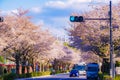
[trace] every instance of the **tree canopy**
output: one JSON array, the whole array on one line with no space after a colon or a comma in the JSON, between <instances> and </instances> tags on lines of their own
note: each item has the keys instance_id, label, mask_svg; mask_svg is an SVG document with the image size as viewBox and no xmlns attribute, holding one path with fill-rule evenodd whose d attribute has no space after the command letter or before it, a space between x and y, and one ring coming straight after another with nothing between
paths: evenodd
<instances>
[{"instance_id":1,"label":"tree canopy","mask_svg":"<svg viewBox=\"0 0 120 80\"><path fill-rule=\"evenodd\" d=\"M67 30L69 33L71 43L70 45L78 49L81 49L83 51L93 51L93 52L101 57L105 57L109 56L109 38L110 34L109 29L109 20L85 20L85 22L77 23L78 22L70 23L71 28ZM116 55L117 54L119 54L119 49L120 39L119 35L120 37L120 30L119 25L120 27L120 21L119 16L120 18L120 12L119 8L120 8L119 4L117 5L113 5L112 12L112 18L115 20L112 20L112 24L113 30L112 28L113 36L113 42ZM100 6L96 8L95 9L88 12L85 12L81 14L74 14L76 13L72 14L78 16L83 16L85 18L109 18L109 6L103 5L105 6Z\"/></svg>"}]
</instances>

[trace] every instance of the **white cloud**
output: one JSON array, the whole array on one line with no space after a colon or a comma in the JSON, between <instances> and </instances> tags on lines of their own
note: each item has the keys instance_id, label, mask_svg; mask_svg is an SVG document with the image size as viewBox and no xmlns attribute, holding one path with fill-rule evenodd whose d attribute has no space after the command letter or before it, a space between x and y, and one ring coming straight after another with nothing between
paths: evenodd
<instances>
[{"instance_id":1,"label":"white cloud","mask_svg":"<svg viewBox=\"0 0 120 80\"><path fill-rule=\"evenodd\" d=\"M76 3L81 3L86 2L90 2L92 0L67 0L68 3L73 3L71 4Z\"/></svg>"},{"instance_id":2,"label":"white cloud","mask_svg":"<svg viewBox=\"0 0 120 80\"><path fill-rule=\"evenodd\" d=\"M84 4L82 3L87 3L91 1L92 0L70 0L62 1L58 0L60 1L49 1L44 5L51 8L64 9L68 9L66 8L73 9L78 9L78 8L83 6L80 6ZM86 6L87 6L87 5L86 4Z\"/></svg>"},{"instance_id":3,"label":"white cloud","mask_svg":"<svg viewBox=\"0 0 120 80\"><path fill-rule=\"evenodd\" d=\"M91 0L91 3L99 3L97 4L102 3L108 3L109 5L110 0L95 0ZM116 3L120 2L120 0L111 0L113 2L111 3Z\"/></svg>"},{"instance_id":4,"label":"white cloud","mask_svg":"<svg viewBox=\"0 0 120 80\"><path fill-rule=\"evenodd\" d=\"M42 11L43 10L39 7L35 7L31 8L31 11L35 13L41 13Z\"/></svg>"},{"instance_id":5,"label":"white cloud","mask_svg":"<svg viewBox=\"0 0 120 80\"><path fill-rule=\"evenodd\" d=\"M39 20L34 24L44 26L45 22L44 24L44 20Z\"/></svg>"},{"instance_id":6,"label":"white cloud","mask_svg":"<svg viewBox=\"0 0 120 80\"><path fill-rule=\"evenodd\" d=\"M11 12L9 11L2 11L1 13L5 15L7 14L11 14Z\"/></svg>"},{"instance_id":7,"label":"white cloud","mask_svg":"<svg viewBox=\"0 0 120 80\"><path fill-rule=\"evenodd\" d=\"M95 4L98 3L96 4L103 3L101 4L106 3L104 4L109 3L110 0L68 0L64 1L58 0L60 1L48 1L45 5L45 6L53 8L61 9L72 8L70 9L75 9L75 10L81 7L82 7L82 8L86 6L87 8L88 5L86 4L93 4L93 6L95 2ZM113 4L114 3L118 3L120 0L111 0ZM84 4L85 4L85 5L84 6Z\"/></svg>"},{"instance_id":8,"label":"white cloud","mask_svg":"<svg viewBox=\"0 0 120 80\"><path fill-rule=\"evenodd\" d=\"M120 2L120 0L110 0L113 2L111 3L116 3Z\"/></svg>"},{"instance_id":9,"label":"white cloud","mask_svg":"<svg viewBox=\"0 0 120 80\"><path fill-rule=\"evenodd\" d=\"M48 1L45 5L45 6L55 8L65 8L67 5L66 6L65 2L59 1Z\"/></svg>"},{"instance_id":10,"label":"white cloud","mask_svg":"<svg viewBox=\"0 0 120 80\"><path fill-rule=\"evenodd\" d=\"M17 15L18 11L19 10L15 9L13 10L1 11L3 15L12 15L12 13L16 13ZM29 10L32 12L37 13L41 13L42 12L42 8L38 7L34 7Z\"/></svg>"},{"instance_id":11,"label":"white cloud","mask_svg":"<svg viewBox=\"0 0 120 80\"><path fill-rule=\"evenodd\" d=\"M62 22L63 23L67 23L69 20L69 14L67 18L67 16L63 17L55 17L50 19L54 22L61 23Z\"/></svg>"},{"instance_id":12,"label":"white cloud","mask_svg":"<svg viewBox=\"0 0 120 80\"><path fill-rule=\"evenodd\" d=\"M44 26L42 26L43 30L45 29L49 30L49 32L53 35L57 37L59 36L60 37L66 36L67 35L64 29L62 28L58 28L60 27L56 28L55 25L48 24L44 24Z\"/></svg>"},{"instance_id":13,"label":"white cloud","mask_svg":"<svg viewBox=\"0 0 120 80\"><path fill-rule=\"evenodd\" d=\"M12 13L18 14L16 13L18 13L17 9L12 10L2 11L2 14L5 15L14 15Z\"/></svg>"},{"instance_id":14,"label":"white cloud","mask_svg":"<svg viewBox=\"0 0 120 80\"><path fill-rule=\"evenodd\" d=\"M15 10L11 10L11 12L16 13L18 13L18 10L16 8Z\"/></svg>"},{"instance_id":15,"label":"white cloud","mask_svg":"<svg viewBox=\"0 0 120 80\"><path fill-rule=\"evenodd\" d=\"M65 30L64 29L52 28L53 29L49 29L52 34L56 36L62 37L66 35Z\"/></svg>"},{"instance_id":16,"label":"white cloud","mask_svg":"<svg viewBox=\"0 0 120 80\"><path fill-rule=\"evenodd\" d=\"M56 28L56 24L45 24L44 20L40 20L38 22L36 22L36 25L41 25L41 26L43 30L46 29L50 31L51 34L53 34L54 36L59 36L62 37L62 36L65 36L66 34L65 30L63 28L59 28L60 27ZM59 21L58 22L64 19L63 18L55 18L53 20L53 22L56 21L56 19L59 19ZM56 23L57 23L57 22ZM59 29L58 29L59 28Z\"/></svg>"}]
</instances>

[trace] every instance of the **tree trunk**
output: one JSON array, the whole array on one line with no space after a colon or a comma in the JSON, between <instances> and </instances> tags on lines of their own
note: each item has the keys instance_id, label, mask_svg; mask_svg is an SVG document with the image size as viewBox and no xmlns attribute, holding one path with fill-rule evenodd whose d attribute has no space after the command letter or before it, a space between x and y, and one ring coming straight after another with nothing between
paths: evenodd
<instances>
[{"instance_id":1,"label":"tree trunk","mask_svg":"<svg viewBox=\"0 0 120 80\"><path fill-rule=\"evenodd\" d=\"M41 66L42 68L42 64L40 62L40 73L42 71Z\"/></svg>"},{"instance_id":2,"label":"tree trunk","mask_svg":"<svg viewBox=\"0 0 120 80\"><path fill-rule=\"evenodd\" d=\"M32 63L31 68L32 66L32 72L35 72L34 61L32 58Z\"/></svg>"},{"instance_id":3,"label":"tree trunk","mask_svg":"<svg viewBox=\"0 0 120 80\"><path fill-rule=\"evenodd\" d=\"M16 62L16 74L19 74L19 66L20 68L19 63L19 56L16 54L15 58Z\"/></svg>"},{"instance_id":4,"label":"tree trunk","mask_svg":"<svg viewBox=\"0 0 120 80\"><path fill-rule=\"evenodd\" d=\"M31 72L30 71L30 67L28 65L27 67L27 73Z\"/></svg>"},{"instance_id":5,"label":"tree trunk","mask_svg":"<svg viewBox=\"0 0 120 80\"><path fill-rule=\"evenodd\" d=\"M32 69L32 72L35 72L34 68L35 70L34 64L31 65Z\"/></svg>"},{"instance_id":6,"label":"tree trunk","mask_svg":"<svg viewBox=\"0 0 120 80\"><path fill-rule=\"evenodd\" d=\"M22 65L22 74L26 73L25 72L25 65Z\"/></svg>"},{"instance_id":7,"label":"tree trunk","mask_svg":"<svg viewBox=\"0 0 120 80\"><path fill-rule=\"evenodd\" d=\"M44 71L44 63L42 64L43 68L43 73Z\"/></svg>"},{"instance_id":8,"label":"tree trunk","mask_svg":"<svg viewBox=\"0 0 120 80\"><path fill-rule=\"evenodd\" d=\"M24 74L25 73L25 65L26 65L26 62L25 61L22 62L22 74ZM25 59L24 59L25 60Z\"/></svg>"}]
</instances>

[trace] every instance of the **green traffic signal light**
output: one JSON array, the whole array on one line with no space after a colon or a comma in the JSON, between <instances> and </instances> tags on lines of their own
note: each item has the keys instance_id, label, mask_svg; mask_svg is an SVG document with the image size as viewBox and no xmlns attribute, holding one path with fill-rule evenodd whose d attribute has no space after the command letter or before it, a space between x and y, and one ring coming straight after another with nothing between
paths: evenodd
<instances>
[{"instance_id":1,"label":"green traffic signal light","mask_svg":"<svg viewBox=\"0 0 120 80\"><path fill-rule=\"evenodd\" d=\"M84 20L83 16L70 16L70 21L73 22L84 22Z\"/></svg>"},{"instance_id":2,"label":"green traffic signal light","mask_svg":"<svg viewBox=\"0 0 120 80\"><path fill-rule=\"evenodd\" d=\"M75 17L74 16L70 16L70 21L73 22L75 21Z\"/></svg>"}]
</instances>

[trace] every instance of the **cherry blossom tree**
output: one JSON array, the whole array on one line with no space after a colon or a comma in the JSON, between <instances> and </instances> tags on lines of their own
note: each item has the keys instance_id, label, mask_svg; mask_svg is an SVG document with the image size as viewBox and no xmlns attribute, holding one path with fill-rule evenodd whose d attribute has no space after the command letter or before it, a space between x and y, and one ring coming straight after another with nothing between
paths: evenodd
<instances>
[{"instance_id":1,"label":"cherry blossom tree","mask_svg":"<svg viewBox=\"0 0 120 80\"><path fill-rule=\"evenodd\" d=\"M5 53L2 55L5 55L10 58L14 58L16 65L16 70L18 75L19 73L19 67L21 63L23 67L23 69L26 67L24 67L27 63L27 65L32 64L32 67L34 67L33 62L37 60L37 58L38 58L45 55L47 52L47 51L51 49L51 47L50 47L54 41L54 40L53 36L50 35L48 31L47 32L42 30L39 26L37 26L30 21L30 17L26 16L26 13L29 11L20 9L19 8L18 13L14 13L14 14L10 16L10 15L5 17L5 22L1 24L1 30L0 28L1 36L1 40L3 40L4 46L3 51L1 52ZM24 69L22 72L24 73Z\"/></svg>"},{"instance_id":2,"label":"cherry blossom tree","mask_svg":"<svg viewBox=\"0 0 120 80\"><path fill-rule=\"evenodd\" d=\"M100 21L96 20L87 20L84 22L78 23L74 22L76 23L70 23L71 28L67 30L69 32L71 44L70 45L77 48L77 49L81 49L83 51L93 51L93 52L101 57L105 57L109 56L109 20L98 20ZM112 11L113 9L113 19L115 19L112 24L113 28L113 42L115 49L119 51L119 42L120 40L119 36L120 32L119 31L120 27L119 29L120 24L119 21L120 23L119 16L120 16L119 13L119 3L118 5L114 5ZM109 18L108 12L109 10L109 6L103 5L105 6L101 6L96 8L95 9L88 12L85 12L81 14L72 14L74 15L80 16L78 15L80 15L84 17L85 18Z\"/></svg>"}]
</instances>

